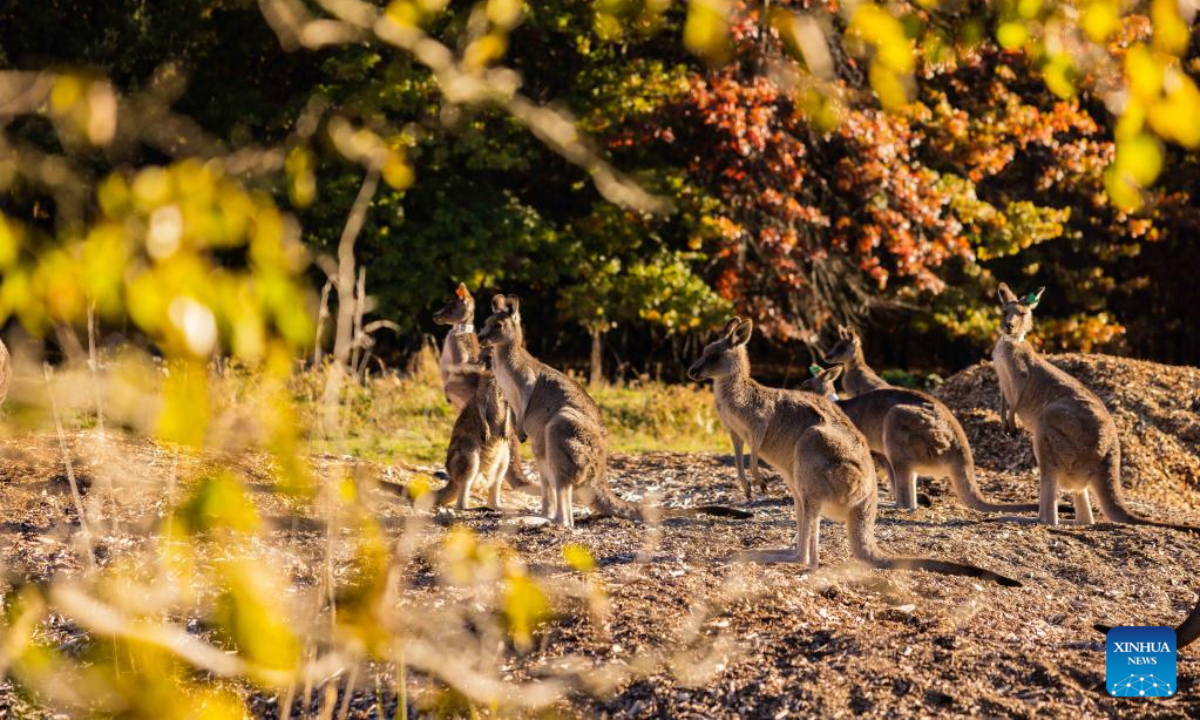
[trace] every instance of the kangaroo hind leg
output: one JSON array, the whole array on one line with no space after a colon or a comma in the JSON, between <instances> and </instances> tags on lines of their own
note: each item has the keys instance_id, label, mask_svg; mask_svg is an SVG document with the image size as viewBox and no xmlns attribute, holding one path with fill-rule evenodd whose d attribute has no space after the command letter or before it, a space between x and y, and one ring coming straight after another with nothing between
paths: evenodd
<instances>
[{"instance_id":1,"label":"kangaroo hind leg","mask_svg":"<svg viewBox=\"0 0 1200 720\"><path fill-rule=\"evenodd\" d=\"M736 471L740 486L748 502L752 499L752 491L750 483L746 475L744 455L743 457L744 442L741 437L736 433L731 431L730 435L733 447Z\"/></svg>"},{"instance_id":2,"label":"kangaroo hind leg","mask_svg":"<svg viewBox=\"0 0 1200 720\"><path fill-rule=\"evenodd\" d=\"M1044 524L1054 526L1059 525L1058 510L1058 499L1060 479L1058 470L1055 465L1053 451L1046 444L1044 437L1035 437L1034 444L1035 457L1037 461L1040 478L1039 493L1039 521Z\"/></svg>"},{"instance_id":3,"label":"kangaroo hind leg","mask_svg":"<svg viewBox=\"0 0 1200 720\"><path fill-rule=\"evenodd\" d=\"M895 506L899 509L908 511L917 509L917 468L905 460L888 460L892 469L893 487Z\"/></svg>"},{"instance_id":4,"label":"kangaroo hind leg","mask_svg":"<svg viewBox=\"0 0 1200 720\"><path fill-rule=\"evenodd\" d=\"M1090 494L1086 487L1073 493L1073 503L1075 514L1075 524L1083 526L1087 526L1094 523L1094 516L1090 501Z\"/></svg>"}]
</instances>

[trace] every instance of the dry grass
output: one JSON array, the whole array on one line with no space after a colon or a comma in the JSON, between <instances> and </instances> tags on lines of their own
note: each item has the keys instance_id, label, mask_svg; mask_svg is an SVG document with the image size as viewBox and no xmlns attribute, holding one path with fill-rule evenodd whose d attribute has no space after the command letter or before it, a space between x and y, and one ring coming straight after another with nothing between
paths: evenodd
<instances>
[{"instance_id":1,"label":"dry grass","mask_svg":"<svg viewBox=\"0 0 1200 720\"><path fill-rule=\"evenodd\" d=\"M382 376L374 375L362 386L350 387L346 400L347 436L338 446L360 458L381 462L414 465L440 465L445 459L446 445L456 416L443 395L435 351L427 345L404 373L390 372ZM716 415L709 390L698 385L673 385L648 380L622 384L607 384L592 391L604 415L614 453L669 452L699 452L727 446L729 442ZM312 427L318 411L322 376L312 371L295 376L293 392ZM253 382L253 378L233 373L227 379L232 383ZM318 439L314 438L318 447L329 450Z\"/></svg>"}]
</instances>

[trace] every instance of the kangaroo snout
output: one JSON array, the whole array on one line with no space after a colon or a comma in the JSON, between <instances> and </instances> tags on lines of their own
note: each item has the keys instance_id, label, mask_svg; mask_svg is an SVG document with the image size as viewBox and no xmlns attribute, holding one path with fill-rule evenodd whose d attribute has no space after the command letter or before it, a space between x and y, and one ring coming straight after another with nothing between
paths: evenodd
<instances>
[{"instance_id":1,"label":"kangaroo snout","mask_svg":"<svg viewBox=\"0 0 1200 720\"><path fill-rule=\"evenodd\" d=\"M687 372L687 376L690 380L699 381L703 379L700 375L701 364L698 362L690 366Z\"/></svg>"}]
</instances>

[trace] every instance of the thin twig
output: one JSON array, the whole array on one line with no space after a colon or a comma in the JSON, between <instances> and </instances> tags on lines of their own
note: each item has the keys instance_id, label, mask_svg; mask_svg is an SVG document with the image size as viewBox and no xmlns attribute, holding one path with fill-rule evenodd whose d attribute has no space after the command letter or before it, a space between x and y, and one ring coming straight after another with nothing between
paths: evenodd
<instances>
[{"instance_id":1,"label":"thin twig","mask_svg":"<svg viewBox=\"0 0 1200 720\"><path fill-rule=\"evenodd\" d=\"M53 415L57 434L63 456L63 460L72 494L81 526L82 533L87 553L88 567L95 568L95 562L93 542L91 532L71 460L70 453L53 388L52 379L53 371L48 362L43 364L45 381Z\"/></svg>"},{"instance_id":2,"label":"thin twig","mask_svg":"<svg viewBox=\"0 0 1200 720\"><path fill-rule=\"evenodd\" d=\"M346 682L346 688L338 715L338 720L346 720L348 713L351 699L357 679L359 667L356 663L351 669Z\"/></svg>"},{"instance_id":3,"label":"thin twig","mask_svg":"<svg viewBox=\"0 0 1200 720\"><path fill-rule=\"evenodd\" d=\"M323 286L316 324L313 361L314 367L320 367L322 359L322 342L324 330L324 325L329 315L329 300L330 292L334 281L331 276Z\"/></svg>"}]
</instances>

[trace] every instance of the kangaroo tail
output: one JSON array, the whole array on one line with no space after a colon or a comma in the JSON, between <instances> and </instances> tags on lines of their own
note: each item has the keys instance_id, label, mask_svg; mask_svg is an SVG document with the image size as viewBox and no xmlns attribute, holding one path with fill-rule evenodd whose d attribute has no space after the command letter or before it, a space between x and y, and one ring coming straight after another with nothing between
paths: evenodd
<instances>
[{"instance_id":1,"label":"kangaroo tail","mask_svg":"<svg viewBox=\"0 0 1200 720\"><path fill-rule=\"evenodd\" d=\"M1176 630L1177 634L1177 649L1183 648L1200 639L1200 600L1190 614Z\"/></svg>"},{"instance_id":2,"label":"kangaroo tail","mask_svg":"<svg viewBox=\"0 0 1200 720\"><path fill-rule=\"evenodd\" d=\"M869 500L851 509L847 519L847 532L854 557L872 566L880 569L925 570L942 574L973 577L993 582L1008 587L1019 587L1023 585L1018 581L979 567L927 558L894 557L886 555L879 550L874 535L874 528L877 512L877 503Z\"/></svg>"},{"instance_id":3,"label":"kangaroo tail","mask_svg":"<svg viewBox=\"0 0 1200 720\"><path fill-rule=\"evenodd\" d=\"M952 489L962 504L971 509L981 512L1036 512L1040 509L1037 503L996 503L986 499L978 486L972 450L964 430L956 418L951 415L944 420L952 429L955 440L952 453L957 452L957 457L950 457L950 477Z\"/></svg>"},{"instance_id":4,"label":"kangaroo tail","mask_svg":"<svg viewBox=\"0 0 1200 720\"><path fill-rule=\"evenodd\" d=\"M600 475L592 484L591 505L593 512L600 517L615 517L633 521L645 521L640 507L621 498L614 493L604 476Z\"/></svg>"},{"instance_id":5,"label":"kangaroo tail","mask_svg":"<svg viewBox=\"0 0 1200 720\"><path fill-rule=\"evenodd\" d=\"M1195 533L1200 533L1200 526L1160 522L1137 515L1129 509L1124 500L1120 474L1120 448L1114 448L1104 460L1104 475L1099 482L1094 483L1089 487L1093 492L1099 507L1106 518L1112 522L1157 527Z\"/></svg>"},{"instance_id":6,"label":"kangaroo tail","mask_svg":"<svg viewBox=\"0 0 1200 720\"><path fill-rule=\"evenodd\" d=\"M1200 638L1200 600L1188 616L1176 629L1177 639L1177 650L1183 649ZM1114 627L1096 622L1092 628L1102 633L1106 633Z\"/></svg>"},{"instance_id":7,"label":"kangaroo tail","mask_svg":"<svg viewBox=\"0 0 1200 720\"><path fill-rule=\"evenodd\" d=\"M740 519L748 519L753 517L753 513L748 511L721 505L703 505L689 508L661 508L662 517L694 517L702 515Z\"/></svg>"}]
</instances>

